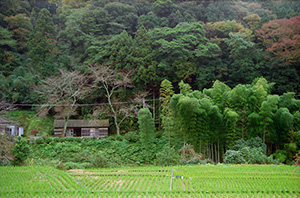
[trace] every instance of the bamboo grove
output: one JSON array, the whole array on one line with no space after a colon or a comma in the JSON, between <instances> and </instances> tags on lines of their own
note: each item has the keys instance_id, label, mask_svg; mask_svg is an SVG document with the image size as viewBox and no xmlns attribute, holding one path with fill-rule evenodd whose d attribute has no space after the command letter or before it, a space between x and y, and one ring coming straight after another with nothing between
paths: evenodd
<instances>
[{"instance_id":1,"label":"bamboo grove","mask_svg":"<svg viewBox=\"0 0 300 198\"><path fill-rule=\"evenodd\" d=\"M162 103L162 108L166 108L167 112L163 117L163 124L166 130L172 135L176 134L180 136L185 143L192 144L197 151L204 154L209 158L219 163L226 150L233 146L236 140L241 139L248 139L260 137L267 146L266 154L269 155L279 149L285 150L287 156L291 156L299 148L300 104L300 100L295 99L295 94L290 92L279 95L270 94L273 84L268 82L263 78L257 78L250 84L240 84L232 88L219 81L215 81L212 87L201 91L195 90L193 91L189 85L182 82L179 83L180 93L172 96L169 103ZM161 90L163 96L167 99L168 93L172 93L172 85L167 81L163 81Z\"/></svg>"}]
</instances>

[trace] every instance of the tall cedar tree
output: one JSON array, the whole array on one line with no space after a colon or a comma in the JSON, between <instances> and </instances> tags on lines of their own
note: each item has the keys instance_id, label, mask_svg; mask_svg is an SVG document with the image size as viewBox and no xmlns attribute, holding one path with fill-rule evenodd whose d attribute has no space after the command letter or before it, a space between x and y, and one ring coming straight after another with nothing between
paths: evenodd
<instances>
[{"instance_id":1,"label":"tall cedar tree","mask_svg":"<svg viewBox=\"0 0 300 198\"><path fill-rule=\"evenodd\" d=\"M58 73L58 69L55 63L55 27L50 13L47 9L43 8L39 13L37 21L33 31L30 36L29 47L29 55L32 60L31 62L31 66L35 71L35 72L39 73L43 76L50 76Z\"/></svg>"}]
</instances>

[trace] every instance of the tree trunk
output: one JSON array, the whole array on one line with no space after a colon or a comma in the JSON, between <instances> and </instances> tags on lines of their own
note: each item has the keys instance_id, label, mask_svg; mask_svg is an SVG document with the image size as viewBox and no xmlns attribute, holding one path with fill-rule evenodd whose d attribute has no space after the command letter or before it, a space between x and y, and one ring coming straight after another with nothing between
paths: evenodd
<instances>
[{"instance_id":1,"label":"tree trunk","mask_svg":"<svg viewBox=\"0 0 300 198\"><path fill-rule=\"evenodd\" d=\"M218 141L218 162L220 162L220 149L219 138Z\"/></svg>"},{"instance_id":2,"label":"tree trunk","mask_svg":"<svg viewBox=\"0 0 300 198\"><path fill-rule=\"evenodd\" d=\"M153 90L153 119L155 123L155 97L154 88Z\"/></svg>"},{"instance_id":3,"label":"tree trunk","mask_svg":"<svg viewBox=\"0 0 300 198\"><path fill-rule=\"evenodd\" d=\"M202 146L201 137L199 143L200 141L200 153L202 153Z\"/></svg>"},{"instance_id":4,"label":"tree trunk","mask_svg":"<svg viewBox=\"0 0 300 198\"><path fill-rule=\"evenodd\" d=\"M215 162L218 163L218 161L217 154L218 156L217 148L217 144L215 142L214 145L215 153L214 151L215 155L214 154L215 159Z\"/></svg>"},{"instance_id":5,"label":"tree trunk","mask_svg":"<svg viewBox=\"0 0 300 198\"><path fill-rule=\"evenodd\" d=\"M66 135L66 131L68 123L70 116L68 116L65 118L65 122L63 130L62 137L65 137Z\"/></svg>"},{"instance_id":6,"label":"tree trunk","mask_svg":"<svg viewBox=\"0 0 300 198\"><path fill-rule=\"evenodd\" d=\"M215 156L214 147L214 143L211 144L212 154L212 161L215 161Z\"/></svg>"},{"instance_id":7,"label":"tree trunk","mask_svg":"<svg viewBox=\"0 0 300 198\"><path fill-rule=\"evenodd\" d=\"M114 121L116 128L118 137L120 134L120 127L118 123L116 115L114 117Z\"/></svg>"},{"instance_id":8,"label":"tree trunk","mask_svg":"<svg viewBox=\"0 0 300 198\"><path fill-rule=\"evenodd\" d=\"M158 122L159 129L162 129L162 127L161 124L162 126L161 119L161 114L160 116L161 112L161 100L159 100L158 103L158 120L159 124ZM159 97L160 99L160 96Z\"/></svg>"}]
</instances>

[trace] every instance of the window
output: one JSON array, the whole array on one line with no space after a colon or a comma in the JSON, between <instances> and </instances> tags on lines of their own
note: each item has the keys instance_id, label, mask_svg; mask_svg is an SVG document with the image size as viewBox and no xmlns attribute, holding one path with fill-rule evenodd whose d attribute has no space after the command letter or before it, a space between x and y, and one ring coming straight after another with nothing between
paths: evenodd
<instances>
[{"instance_id":1,"label":"window","mask_svg":"<svg viewBox=\"0 0 300 198\"><path fill-rule=\"evenodd\" d=\"M108 136L108 128L100 128L96 129L96 135L102 137Z\"/></svg>"},{"instance_id":2,"label":"window","mask_svg":"<svg viewBox=\"0 0 300 198\"><path fill-rule=\"evenodd\" d=\"M81 129L81 136L90 136L90 129Z\"/></svg>"},{"instance_id":3,"label":"window","mask_svg":"<svg viewBox=\"0 0 300 198\"><path fill-rule=\"evenodd\" d=\"M95 131L95 135L98 136L99 136L99 128L96 128Z\"/></svg>"},{"instance_id":4,"label":"window","mask_svg":"<svg viewBox=\"0 0 300 198\"><path fill-rule=\"evenodd\" d=\"M66 134L68 136L72 136L73 134L73 129L67 129Z\"/></svg>"}]
</instances>

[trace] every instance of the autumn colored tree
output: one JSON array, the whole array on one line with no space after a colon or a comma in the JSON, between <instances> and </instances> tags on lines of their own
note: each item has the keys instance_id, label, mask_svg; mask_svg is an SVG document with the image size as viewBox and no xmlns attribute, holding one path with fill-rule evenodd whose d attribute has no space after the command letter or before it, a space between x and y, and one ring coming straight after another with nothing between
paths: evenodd
<instances>
[{"instance_id":1,"label":"autumn colored tree","mask_svg":"<svg viewBox=\"0 0 300 198\"><path fill-rule=\"evenodd\" d=\"M27 51L27 43L29 39L29 35L31 31L32 27L32 25L29 17L28 17L24 14L19 14L15 16L5 17L5 20L8 24L8 28L13 35L13 37L17 42L17 49L21 52L23 53Z\"/></svg>"},{"instance_id":2,"label":"autumn colored tree","mask_svg":"<svg viewBox=\"0 0 300 198\"><path fill-rule=\"evenodd\" d=\"M255 14L251 14L246 16L242 19L245 21L246 21L247 25L251 28L249 29L253 29L257 28L258 25L261 20L261 17L259 15Z\"/></svg>"},{"instance_id":3,"label":"autumn colored tree","mask_svg":"<svg viewBox=\"0 0 300 198\"><path fill-rule=\"evenodd\" d=\"M281 64L286 64L290 65L295 63L296 65L300 63L300 16L296 16L289 19L281 19L273 20L268 23L264 24L261 29L256 32L266 48L266 51L271 52L273 60L274 59L280 60Z\"/></svg>"},{"instance_id":4,"label":"autumn colored tree","mask_svg":"<svg viewBox=\"0 0 300 198\"><path fill-rule=\"evenodd\" d=\"M217 43L221 41L223 41L224 38L229 38L229 33L236 33L238 32L243 35L249 39L253 38L252 32L250 29L246 28L240 23L237 22L233 20L232 21L226 20L228 21L220 21L212 23L211 22L206 24L205 26L206 34L207 38L208 38Z\"/></svg>"}]
</instances>

